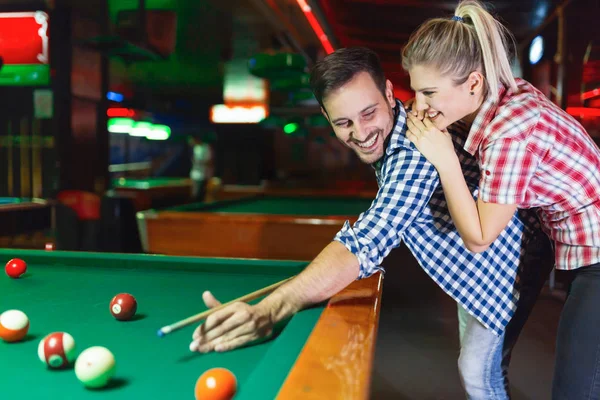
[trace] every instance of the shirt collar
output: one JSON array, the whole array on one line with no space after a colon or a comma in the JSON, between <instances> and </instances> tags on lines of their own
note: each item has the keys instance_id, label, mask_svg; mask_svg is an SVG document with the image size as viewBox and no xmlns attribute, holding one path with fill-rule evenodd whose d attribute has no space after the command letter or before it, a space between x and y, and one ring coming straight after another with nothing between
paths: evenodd
<instances>
[{"instance_id":1,"label":"shirt collar","mask_svg":"<svg viewBox=\"0 0 600 400\"><path fill-rule=\"evenodd\" d=\"M465 150L472 155L475 155L485 136L486 127L487 127L496 115L500 104L508 89L504 85L499 84L498 99L495 100L488 96L488 97L483 103L480 110L472 124L466 141L464 145Z\"/></svg>"},{"instance_id":2,"label":"shirt collar","mask_svg":"<svg viewBox=\"0 0 600 400\"><path fill-rule=\"evenodd\" d=\"M386 156L391 154L400 147L408 148L414 148L414 145L406 138L407 126L406 122L407 118L406 111L402 103L398 100L396 100L396 105L394 109L395 113L395 124L387 139L388 141L385 152Z\"/></svg>"}]
</instances>

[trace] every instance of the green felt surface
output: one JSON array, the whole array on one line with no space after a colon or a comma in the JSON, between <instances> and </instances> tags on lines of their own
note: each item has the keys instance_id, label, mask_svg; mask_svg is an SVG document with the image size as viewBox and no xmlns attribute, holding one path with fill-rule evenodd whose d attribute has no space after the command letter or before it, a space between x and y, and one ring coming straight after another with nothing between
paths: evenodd
<instances>
[{"instance_id":1,"label":"green felt surface","mask_svg":"<svg viewBox=\"0 0 600 400\"><path fill-rule=\"evenodd\" d=\"M190 353L188 348L195 325L187 327L159 339L156 333L159 328L205 310L200 294L208 289L224 302L286 278L299 272L306 263L252 260L212 259L147 255L128 255L10 250L0 249L0 259L4 264L9 258L20 257L28 263L28 271L22 279L14 280L3 274L0 278L0 312L10 309L20 309L28 315L31 324L29 334L24 341L17 343L0 342L0 378L3 390L2 399L193 399L195 381L206 370L213 367L229 368L238 378L239 389L236 399L273 399L278 392L323 310L321 306L301 312L279 327L279 333L272 339L231 352L204 354ZM78 353L91 346L105 346L113 352L117 361L116 374L109 387L100 390L88 390L77 380L73 368L59 371L47 369L37 356L37 345L45 335L57 331L66 331L75 338ZM109 313L109 302L116 293L132 293L138 301L137 319L125 322L116 321Z\"/></svg>"},{"instance_id":2,"label":"green felt surface","mask_svg":"<svg viewBox=\"0 0 600 400\"><path fill-rule=\"evenodd\" d=\"M356 216L365 211L370 207L372 200L360 198L330 198L308 197L281 197L259 196L261 197L239 200L218 202L212 204L196 203L170 208L169 211L200 212L243 213L260 214L283 215L318 216Z\"/></svg>"},{"instance_id":3,"label":"green felt surface","mask_svg":"<svg viewBox=\"0 0 600 400\"><path fill-rule=\"evenodd\" d=\"M182 178L150 178L140 179L120 178L118 179L113 179L112 184L114 188L141 189L148 189L166 186L185 185L189 185L188 181Z\"/></svg>"}]
</instances>

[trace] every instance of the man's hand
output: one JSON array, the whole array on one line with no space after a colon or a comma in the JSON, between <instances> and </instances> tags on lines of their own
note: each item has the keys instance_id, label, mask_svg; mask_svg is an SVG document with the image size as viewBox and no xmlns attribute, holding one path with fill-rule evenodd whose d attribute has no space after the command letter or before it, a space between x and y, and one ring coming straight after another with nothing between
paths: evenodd
<instances>
[{"instance_id":1,"label":"man's hand","mask_svg":"<svg viewBox=\"0 0 600 400\"><path fill-rule=\"evenodd\" d=\"M193 340L190 345L190 350L204 353L213 351L220 352L234 349L253 341L271 334L273 326L269 310L263 304L251 305L241 302L237 302L209 316L204 323L199 326L193 334ZM207 290L203 295L203 300L208 308L213 308L222 304Z\"/></svg>"}]
</instances>

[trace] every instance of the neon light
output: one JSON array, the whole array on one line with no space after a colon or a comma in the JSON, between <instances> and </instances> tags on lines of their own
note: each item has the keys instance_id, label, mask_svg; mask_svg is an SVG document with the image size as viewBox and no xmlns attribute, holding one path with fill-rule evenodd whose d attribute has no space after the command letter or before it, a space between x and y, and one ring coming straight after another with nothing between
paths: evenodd
<instances>
[{"instance_id":1,"label":"neon light","mask_svg":"<svg viewBox=\"0 0 600 400\"><path fill-rule=\"evenodd\" d=\"M286 134L291 134L297 131L299 127L300 126L296 123L289 123L285 125L283 129Z\"/></svg>"},{"instance_id":2,"label":"neon light","mask_svg":"<svg viewBox=\"0 0 600 400\"><path fill-rule=\"evenodd\" d=\"M46 85L50 85L50 68L48 64L29 64L27 65L4 65L0 71L0 86L23 86Z\"/></svg>"},{"instance_id":3,"label":"neon light","mask_svg":"<svg viewBox=\"0 0 600 400\"><path fill-rule=\"evenodd\" d=\"M600 117L600 108L578 107L567 107L566 112L567 110L567 113L573 116L582 118L591 117Z\"/></svg>"},{"instance_id":4,"label":"neon light","mask_svg":"<svg viewBox=\"0 0 600 400\"><path fill-rule=\"evenodd\" d=\"M135 115L135 110L130 109L126 108L120 108L116 107L118 108L108 108L107 111L107 116L110 117L134 117Z\"/></svg>"},{"instance_id":5,"label":"neon light","mask_svg":"<svg viewBox=\"0 0 600 400\"><path fill-rule=\"evenodd\" d=\"M166 140L170 137L171 133L171 130L169 126L165 125L153 125L153 126L150 132L147 136L147 139L152 140Z\"/></svg>"},{"instance_id":6,"label":"neon light","mask_svg":"<svg viewBox=\"0 0 600 400\"><path fill-rule=\"evenodd\" d=\"M582 98L583 100L587 100L595 97L600 96L600 89L597 88L590 91L586 92L582 94Z\"/></svg>"},{"instance_id":7,"label":"neon light","mask_svg":"<svg viewBox=\"0 0 600 400\"><path fill-rule=\"evenodd\" d=\"M211 106L211 111L210 118L212 123L257 123L263 120L267 117L267 109L265 105L243 106L230 106L222 104Z\"/></svg>"},{"instance_id":8,"label":"neon light","mask_svg":"<svg viewBox=\"0 0 600 400\"><path fill-rule=\"evenodd\" d=\"M146 137L151 134L152 128L153 128L153 124L149 122L139 121L134 124L129 133L130 136L139 137Z\"/></svg>"},{"instance_id":9,"label":"neon light","mask_svg":"<svg viewBox=\"0 0 600 400\"><path fill-rule=\"evenodd\" d=\"M296 0L312 28L314 32L320 41L327 54L333 53L334 49L330 42L328 38L314 14L312 12L311 7L307 4L305 0Z\"/></svg>"},{"instance_id":10,"label":"neon light","mask_svg":"<svg viewBox=\"0 0 600 400\"><path fill-rule=\"evenodd\" d=\"M47 31L48 27L48 14L42 11L31 12L0 13L0 17L3 21L0 25L0 35L2 38L2 54L5 64L29 65L30 64L48 64L49 60L49 52Z\"/></svg>"},{"instance_id":11,"label":"neon light","mask_svg":"<svg viewBox=\"0 0 600 400\"><path fill-rule=\"evenodd\" d=\"M106 96L108 100L116 102L121 102L124 100L124 96L122 94L115 92L109 91Z\"/></svg>"},{"instance_id":12,"label":"neon light","mask_svg":"<svg viewBox=\"0 0 600 400\"><path fill-rule=\"evenodd\" d=\"M129 118L110 118L107 122L107 126L108 132L115 133L130 133L131 130L134 124L133 120Z\"/></svg>"}]
</instances>

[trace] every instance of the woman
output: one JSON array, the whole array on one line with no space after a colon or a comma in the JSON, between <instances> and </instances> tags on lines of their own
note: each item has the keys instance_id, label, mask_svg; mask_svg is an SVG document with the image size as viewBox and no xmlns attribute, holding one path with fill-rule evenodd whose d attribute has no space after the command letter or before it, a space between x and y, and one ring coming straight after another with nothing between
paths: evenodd
<instances>
[{"instance_id":1,"label":"woman","mask_svg":"<svg viewBox=\"0 0 600 400\"><path fill-rule=\"evenodd\" d=\"M413 34L403 52L403 66L409 73L412 87L416 94L412 113L409 117L407 137L437 169L454 222L466 246L473 252L483 251L493 242L518 208L538 208L538 214L546 232L554 242L556 269L573 270L574 278L560 319L557 337L556 362L552 391L554 399L600 399L600 313L597 308L600 303L600 151L581 125L550 101L529 83L513 77L508 56L506 37L511 35L476 1L463 1L458 6L452 19L430 19ZM465 149L477 158L481 173L478 198L474 200L466 185L451 139L445 129L458 120L470 126Z\"/></svg>"}]
</instances>

